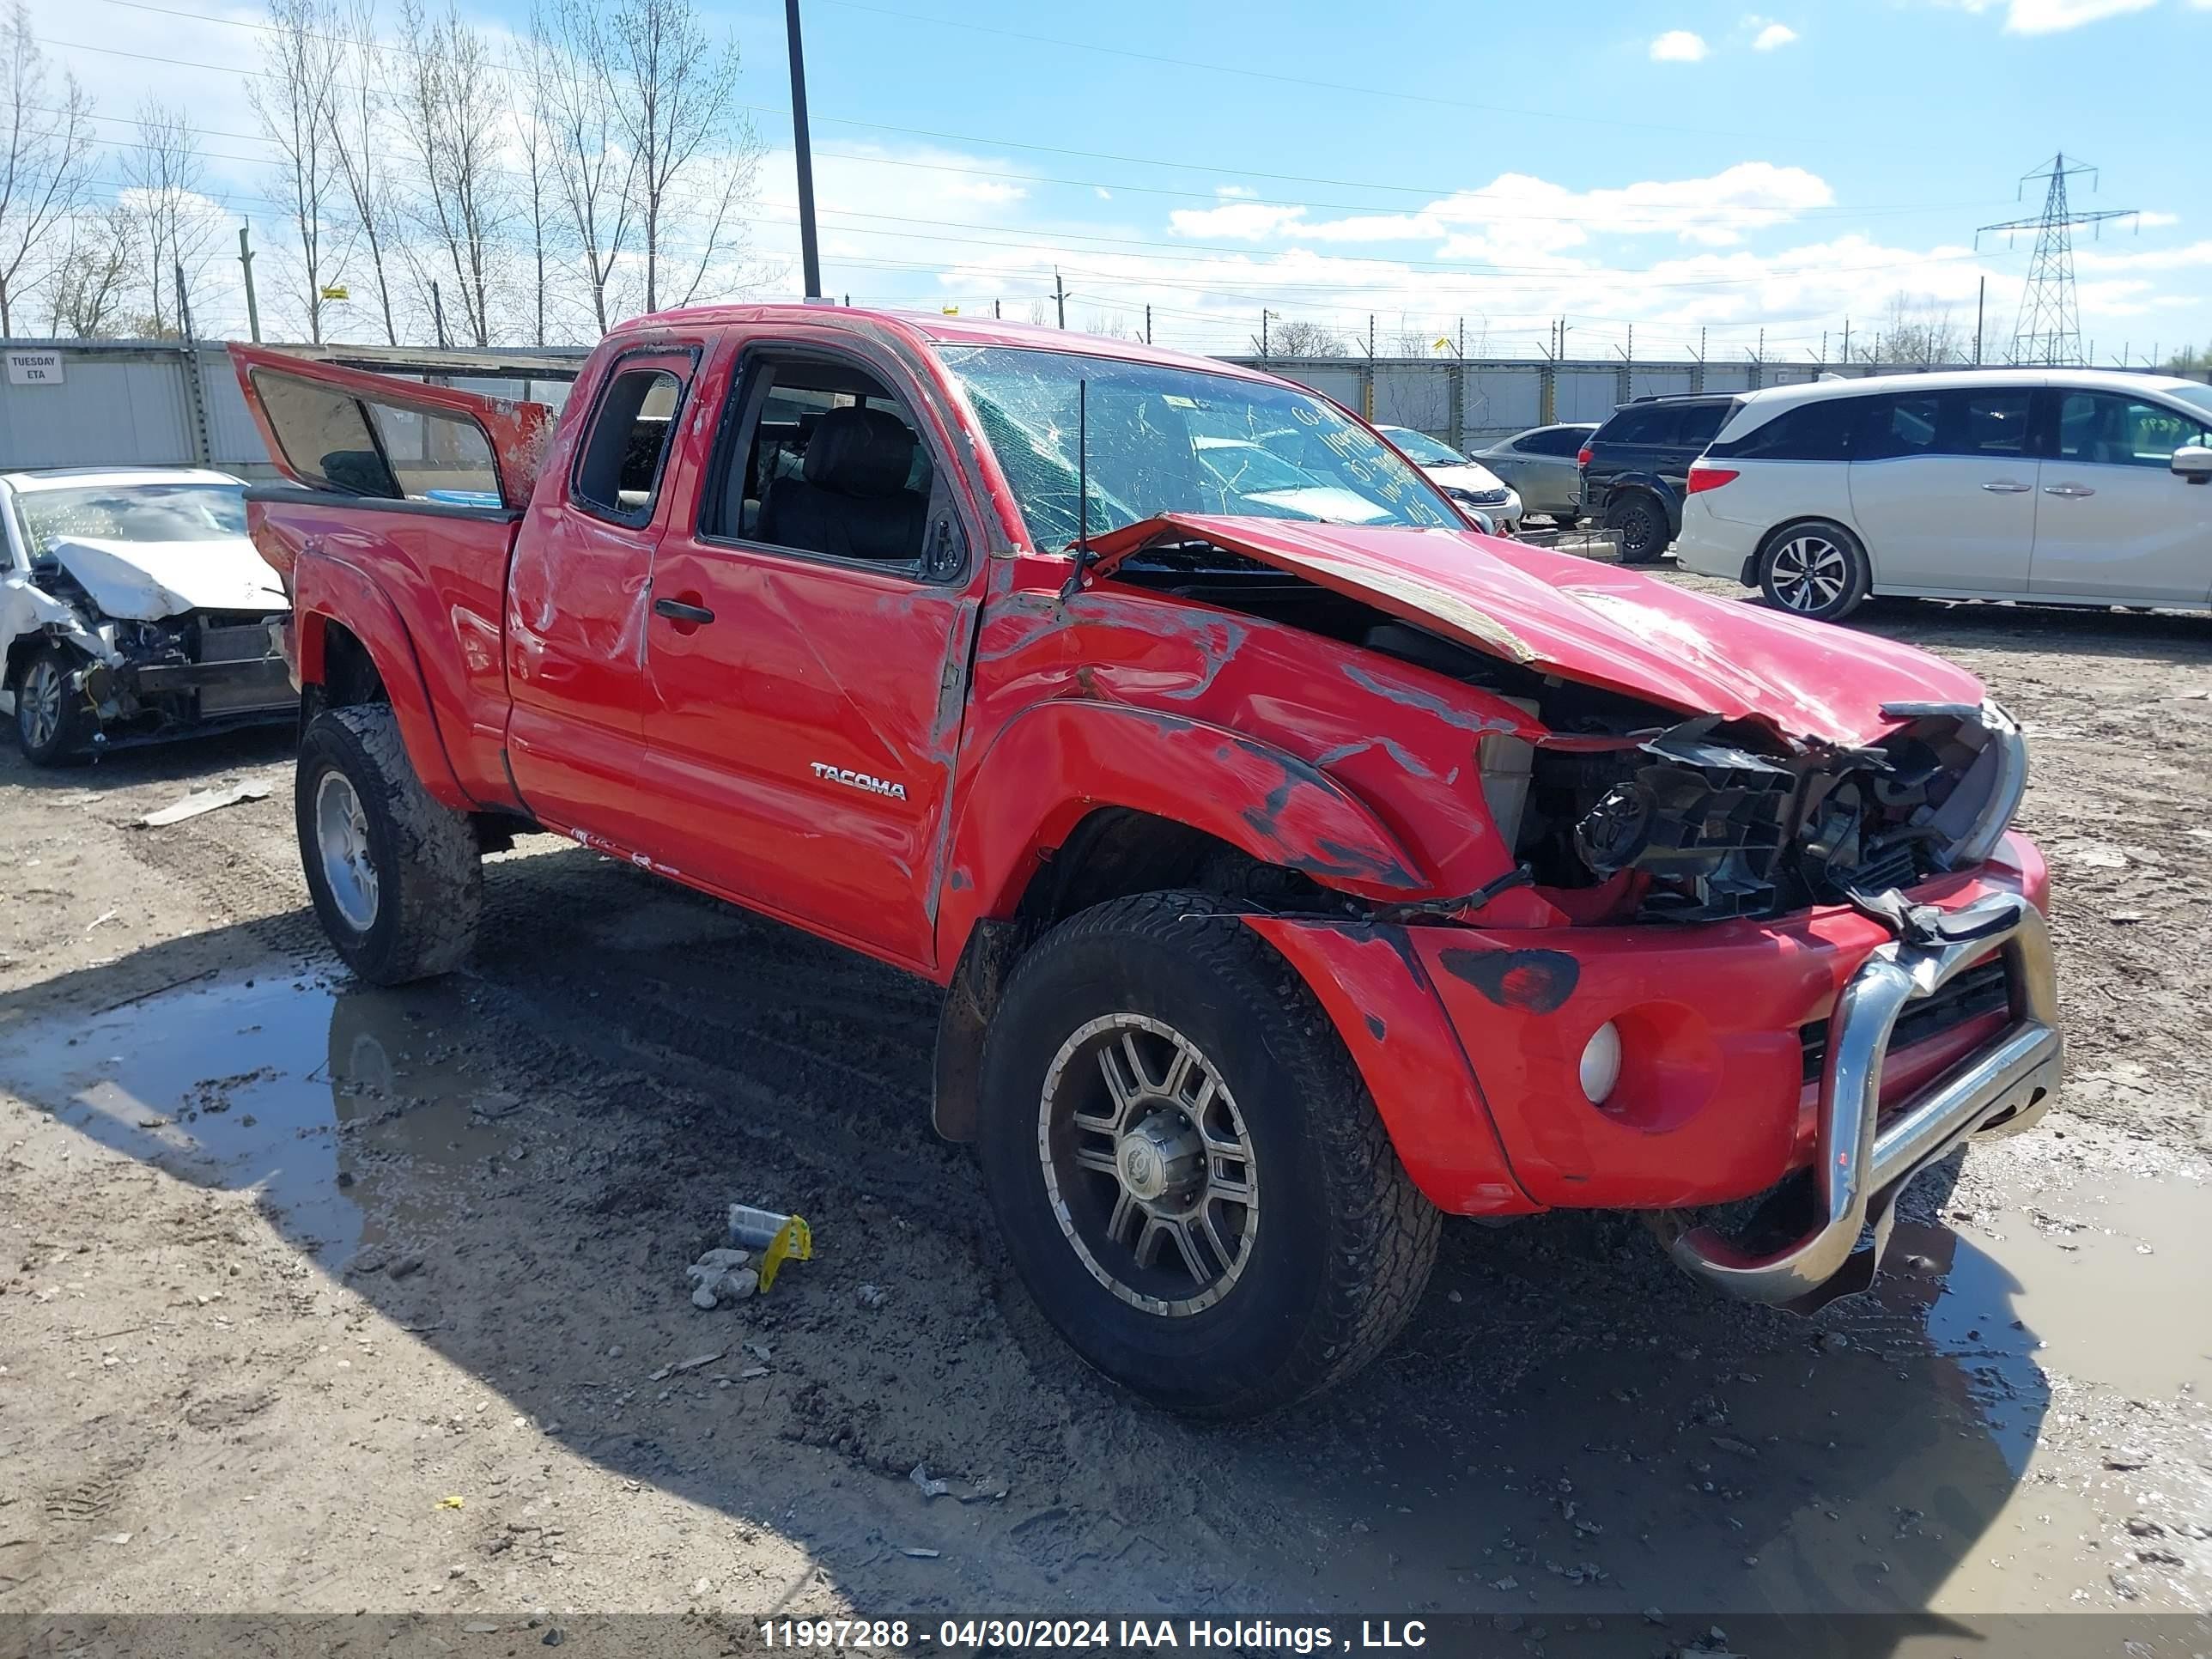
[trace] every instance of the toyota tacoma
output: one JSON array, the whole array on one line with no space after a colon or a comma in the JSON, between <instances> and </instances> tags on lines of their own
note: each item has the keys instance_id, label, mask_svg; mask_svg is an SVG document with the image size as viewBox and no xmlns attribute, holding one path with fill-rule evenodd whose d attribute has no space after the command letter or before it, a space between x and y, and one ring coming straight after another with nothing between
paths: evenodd
<instances>
[{"instance_id":1,"label":"toyota tacoma","mask_svg":"<svg viewBox=\"0 0 2212 1659\"><path fill-rule=\"evenodd\" d=\"M1804 1309L1869 1283L1905 1183L1969 1139L2026 1127L2049 1105L2061 1073L2042 857L2009 827L2026 779L2022 735L1970 674L1930 655L1479 534L1402 454L1328 399L1261 373L1127 343L956 318L763 304L679 311L625 323L593 350L557 419L546 409L233 346L233 361L286 483L250 492L251 533L291 596L288 648L301 692L297 827L313 903L340 956L365 979L392 983L458 968L477 925L483 848L544 830L892 963L945 988L934 1064L936 1128L975 1147L1009 1255L1049 1320L1095 1367L1173 1409L1237 1417L1314 1394L1368 1361L1413 1312L1444 1218L1598 1208L1642 1212L1680 1266L1734 1296ZM1231 445L1262 449L1311 482L1289 491L1218 458Z\"/></svg>"}]
</instances>

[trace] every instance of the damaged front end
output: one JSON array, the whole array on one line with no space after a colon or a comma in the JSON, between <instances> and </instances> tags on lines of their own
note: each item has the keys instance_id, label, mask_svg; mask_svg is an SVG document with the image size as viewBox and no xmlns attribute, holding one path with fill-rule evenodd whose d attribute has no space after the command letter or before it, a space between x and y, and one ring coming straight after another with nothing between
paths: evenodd
<instances>
[{"instance_id":1,"label":"damaged front end","mask_svg":"<svg viewBox=\"0 0 2212 1659\"><path fill-rule=\"evenodd\" d=\"M1787 739L1752 723L1705 716L1660 729L1618 734L1556 731L1531 743L1525 807L1508 832L1534 884L1572 896L1583 920L1697 922L1778 915L1819 903L1862 902L1986 860L2016 809L2026 780L2026 750L2014 722L1996 705L1888 704L1883 714L1905 723L1891 735L1863 748Z\"/></svg>"},{"instance_id":2,"label":"damaged front end","mask_svg":"<svg viewBox=\"0 0 2212 1659\"><path fill-rule=\"evenodd\" d=\"M40 629L15 641L9 649L18 693L40 657L58 682L60 727L92 751L283 718L296 708L296 697L281 649L282 611L193 611L152 620L112 617L61 569L42 573L52 605Z\"/></svg>"}]
</instances>

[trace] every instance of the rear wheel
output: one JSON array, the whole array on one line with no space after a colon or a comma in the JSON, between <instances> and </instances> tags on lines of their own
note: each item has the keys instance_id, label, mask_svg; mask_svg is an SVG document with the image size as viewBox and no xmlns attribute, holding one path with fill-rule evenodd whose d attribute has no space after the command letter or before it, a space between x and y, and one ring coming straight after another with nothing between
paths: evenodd
<instances>
[{"instance_id":1,"label":"rear wheel","mask_svg":"<svg viewBox=\"0 0 2212 1659\"><path fill-rule=\"evenodd\" d=\"M1666 511L1656 499L1642 490L1632 490L1616 497L1608 504L1604 526L1620 532L1622 563L1646 564L1658 559L1670 539Z\"/></svg>"},{"instance_id":2,"label":"rear wheel","mask_svg":"<svg viewBox=\"0 0 2212 1659\"><path fill-rule=\"evenodd\" d=\"M53 766L82 751L94 723L82 691L72 681L81 660L59 645L46 645L36 652L25 663L15 685L16 735L22 754L32 765Z\"/></svg>"},{"instance_id":3,"label":"rear wheel","mask_svg":"<svg viewBox=\"0 0 2212 1659\"><path fill-rule=\"evenodd\" d=\"M472 949L481 908L481 859L471 819L431 798L411 767L392 709L375 704L325 710L310 723L302 741L296 779L295 815L306 877L318 915L338 954L357 975L377 984L397 984L441 974L461 965Z\"/></svg>"},{"instance_id":4,"label":"rear wheel","mask_svg":"<svg viewBox=\"0 0 2212 1659\"><path fill-rule=\"evenodd\" d=\"M1407 1177L1344 1045L1294 972L1257 935L1200 895L1156 894L1115 901L1074 916L1042 939L1017 967L987 1036L979 1107L979 1146L987 1188L1017 1268L1047 1317L1088 1363L1159 1405L1222 1419L1257 1414L1321 1391L1363 1366L1395 1335L1412 1310L1432 1266L1441 1218Z\"/></svg>"},{"instance_id":5,"label":"rear wheel","mask_svg":"<svg viewBox=\"0 0 2212 1659\"><path fill-rule=\"evenodd\" d=\"M1838 620L1863 601L1870 586L1870 569L1863 544L1848 530L1822 520L1786 526L1771 538L1759 562L1759 585L1770 605L1825 622Z\"/></svg>"}]
</instances>

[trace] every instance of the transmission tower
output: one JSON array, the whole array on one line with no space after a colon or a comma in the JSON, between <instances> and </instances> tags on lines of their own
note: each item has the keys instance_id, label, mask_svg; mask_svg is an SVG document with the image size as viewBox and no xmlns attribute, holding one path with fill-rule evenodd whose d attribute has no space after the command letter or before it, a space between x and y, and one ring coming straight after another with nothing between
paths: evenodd
<instances>
[{"instance_id":1,"label":"transmission tower","mask_svg":"<svg viewBox=\"0 0 2212 1659\"><path fill-rule=\"evenodd\" d=\"M2074 213L2069 207L2069 178L2087 173L2095 190L2096 168L2079 162L2069 165L2061 152L2047 165L2022 177L2020 191L2031 180L2046 180L2045 201L2041 216L1979 228L1975 234L1978 252L1982 234L2006 234L2008 244L2016 233L2034 229L2036 240L2008 359L2017 365L2078 366L2083 362L2075 289L2071 233L2074 228L2136 215L2133 209Z\"/></svg>"}]
</instances>

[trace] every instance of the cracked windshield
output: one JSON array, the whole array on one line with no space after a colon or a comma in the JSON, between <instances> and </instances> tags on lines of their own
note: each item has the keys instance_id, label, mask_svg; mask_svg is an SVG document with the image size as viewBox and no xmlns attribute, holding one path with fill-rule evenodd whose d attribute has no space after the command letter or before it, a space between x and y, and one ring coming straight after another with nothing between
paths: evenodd
<instances>
[{"instance_id":1,"label":"cracked windshield","mask_svg":"<svg viewBox=\"0 0 2212 1659\"><path fill-rule=\"evenodd\" d=\"M940 348L940 359L964 386L1039 548L1064 547L1079 534L1078 477L1087 470L1088 531L1093 536L1167 512L1258 517L1382 526L1455 526L1462 522L1413 469L1331 404L1285 386L1162 365L1022 348ZM1086 465L1079 466L1079 434L1087 428Z\"/></svg>"},{"instance_id":2,"label":"cracked windshield","mask_svg":"<svg viewBox=\"0 0 2212 1659\"><path fill-rule=\"evenodd\" d=\"M146 542L216 541L245 535L246 520L242 490L235 486L210 484L26 491L19 501L27 534L33 550L43 554L58 541L87 539Z\"/></svg>"}]
</instances>

